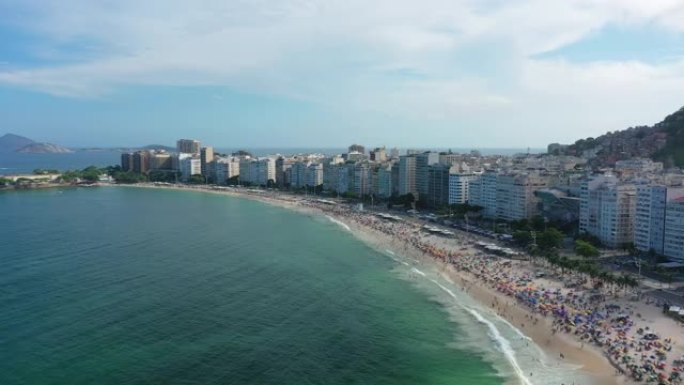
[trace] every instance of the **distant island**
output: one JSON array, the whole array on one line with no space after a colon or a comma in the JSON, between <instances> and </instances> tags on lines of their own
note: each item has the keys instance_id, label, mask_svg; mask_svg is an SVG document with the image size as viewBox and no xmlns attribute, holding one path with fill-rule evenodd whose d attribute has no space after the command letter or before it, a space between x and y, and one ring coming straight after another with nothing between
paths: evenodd
<instances>
[{"instance_id":1,"label":"distant island","mask_svg":"<svg viewBox=\"0 0 684 385\"><path fill-rule=\"evenodd\" d=\"M49 143L32 143L23 147L15 152L22 153L72 153L73 151L67 148L57 145Z\"/></svg>"},{"instance_id":2,"label":"distant island","mask_svg":"<svg viewBox=\"0 0 684 385\"><path fill-rule=\"evenodd\" d=\"M73 151L67 148L51 143L40 143L28 138L18 135L9 133L0 137L0 153L8 153L12 152L19 153L72 153Z\"/></svg>"}]
</instances>

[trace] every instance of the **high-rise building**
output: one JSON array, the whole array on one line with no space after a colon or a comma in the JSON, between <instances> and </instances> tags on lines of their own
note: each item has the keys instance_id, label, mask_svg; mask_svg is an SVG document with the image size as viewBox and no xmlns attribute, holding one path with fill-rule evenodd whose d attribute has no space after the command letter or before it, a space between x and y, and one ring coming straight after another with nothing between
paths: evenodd
<instances>
[{"instance_id":1,"label":"high-rise building","mask_svg":"<svg viewBox=\"0 0 684 385\"><path fill-rule=\"evenodd\" d=\"M668 205L675 200L684 197L684 187L680 186L650 185L639 185L636 189L636 204L634 230L634 243L636 248L642 251L648 251L652 250L658 254L664 255L665 243L665 230L667 219Z\"/></svg>"},{"instance_id":2,"label":"high-rise building","mask_svg":"<svg viewBox=\"0 0 684 385\"><path fill-rule=\"evenodd\" d=\"M170 170L173 168L172 155L166 152L155 152L150 154L150 170Z\"/></svg>"},{"instance_id":3,"label":"high-rise building","mask_svg":"<svg viewBox=\"0 0 684 385\"><path fill-rule=\"evenodd\" d=\"M665 225L664 246L663 254L668 257L680 262L684 262L684 197L680 197L672 200L667 204Z\"/></svg>"},{"instance_id":4,"label":"high-rise building","mask_svg":"<svg viewBox=\"0 0 684 385\"><path fill-rule=\"evenodd\" d=\"M121 154L121 167L123 171L128 172L133 171L133 156L134 154L129 152L125 152Z\"/></svg>"},{"instance_id":5,"label":"high-rise building","mask_svg":"<svg viewBox=\"0 0 684 385\"><path fill-rule=\"evenodd\" d=\"M636 186L620 182L614 175L599 175L582 182L580 193L580 232L587 233L598 237L602 244L614 248L624 247L634 241L634 228L636 204Z\"/></svg>"},{"instance_id":6,"label":"high-rise building","mask_svg":"<svg viewBox=\"0 0 684 385\"><path fill-rule=\"evenodd\" d=\"M200 153L200 142L196 140L188 139L179 139L177 142L177 152L180 153L196 154L199 155Z\"/></svg>"},{"instance_id":7,"label":"high-rise building","mask_svg":"<svg viewBox=\"0 0 684 385\"><path fill-rule=\"evenodd\" d=\"M448 203L449 205L470 203L470 198L469 194L470 188L470 182L476 178L475 174L471 173L462 173L455 171L453 167L450 169L449 180L449 192Z\"/></svg>"},{"instance_id":8,"label":"high-rise building","mask_svg":"<svg viewBox=\"0 0 684 385\"><path fill-rule=\"evenodd\" d=\"M539 200L534 193L537 190L547 187L548 183L548 179L542 175L534 173L519 173L515 174L507 174L499 175L497 182L497 218L502 220L511 221L525 219L530 219L539 213Z\"/></svg>"},{"instance_id":9,"label":"high-rise building","mask_svg":"<svg viewBox=\"0 0 684 385\"><path fill-rule=\"evenodd\" d=\"M497 212L497 189L499 173L495 170L486 170L486 171L472 179L469 184L469 188L470 204L483 207L482 216L486 218L496 218Z\"/></svg>"},{"instance_id":10,"label":"high-rise building","mask_svg":"<svg viewBox=\"0 0 684 385\"><path fill-rule=\"evenodd\" d=\"M201 168L201 173L205 176L209 174L209 164L214 161L214 151L213 147L202 147L200 152Z\"/></svg>"},{"instance_id":11,"label":"high-rise building","mask_svg":"<svg viewBox=\"0 0 684 385\"><path fill-rule=\"evenodd\" d=\"M269 157L265 158L260 158L255 162L257 167L256 172L256 184L263 186L267 186L275 183L275 159Z\"/></svg>"},{"instance_id":12,"label":"high-rise building","mask_svg":"<svg viewBox=\"0 0 684 385\"><path fill-rule=\"evenodd\" d=\"M337 175L335 179L336 185L334 189L337 193L341 194L351 192L355 192L353 191L354 183L354 164L348 163L350 164L345 163L343 164L339 164L333 167L337 171Z\"/></svg>"},{"instance_id":13,"label":"high-rise building","mask_svg":"<svg viewBox=\"0 0 684 385\"><path fill-rule=\"evenodd\" d=\"M415 155L416 163L416 186L418 193L418 200L424 201L428 198L429 182L429 170L430 166L439 163L439 153L435 152L423 152Z\"/></svg>"},{"instance_id":14,"label":"high-rise building","mask_svg":"<svg viewBox=\"0 0 684 385\"><path fill-rule=\"evenodd\" d=\"M150 156L149 152L145 151L138 151L133 154L133 171L137 173L147 173L150 169Z\"/></svg>"},{"instance_id":15,"label":"high-rise building","mask_svg":"<svg viewBox=\"0 0 684 385\"><path fill-rule=\"evenodd\" d=\"M362 145L357 144L353 144L347 148L349 153L356 152L363 154L365 154L365 147Z\"/></svg>"},{"instance_id":16,"label":"high-rise building","mask_svg":"<svg viewBox=\"0 0 684 385\"><path fill-rule=\"evenodd\" d=\"M296 188L304 188L307 184L307 171L308 163L301 161L297 161L292 164L290 168L290 183L291 187Z\"/></svg>"},{"instance_id":17,"label":"high-rise building","mask_svg":"<svg viewBox=\"0 0 684 385\"><path fill-rule=\"evenodd\" d=\"M310 163L306 169L306 185L309 187L315 187L319 186L323 184L323 165L319 163Z\"/></svg>"},{"instance_id":18,"label":"high-rise building","mask_svg":"<svg viewBox=\"0 0 684 385\"><path fill-rule=\"evenodd\" d=\"M220 185L225 185L228 181L230 179L236 176L239 176L240 167L240 163L238 158L232 157L217 157L213 163L213 177L216 183Z\"/></svg>"},{"instance_id":19,"label":"high-rise building","mask_svg":"<svg viewBox=\"0 0 684 385\"><path fill-rule=\"evenodd\" d=\"M399 176L398 191L399 195L413 194L417 199L418 193L416 178L416 157L411 155L399 156Z\"/></svg>"},{"instance_id":20,"label":"high-rise building","mask_svg":"<svg viewBox=\"0 0 684 385\"><path fill-rule=\"evenodd\" d=\"M387 156L385 148L383 147L381 148L380 147L373 149L370 153L370 160L376 162L384 162L387 160Z\"/></svg>"},{"instance_id":21,"label":"high-rise building","mask_svg":"<svg viewBox=\"0 0 684 385\"><path fill-rule=\"evenodd\" d=\"M182 181L186 182L190 180L191 176L201 174L201 163L200 158L191 154L179 154L179 161L181 177Z\"/></svg>"},{"instance_id":22,"label":"high-rise building","mask_svg":"<svg viewBox=\"0 0 684 385\"><path fill-rule=\"evenodd\" d=\"M372 189L370 173L370 165L366 162L360 162L355 164L351 164L353 171L353 175L352 184L353 186L352 191L356 196L360 197L368 195L371 193Z\"/></svg>"},{"instance_id":23,"label":"high-rise building","mask_svg":"<svg viewBox=\"0 0 684 385\"><path fill-rule=\"evenodd\" d=\"M378 168L377 173L377 195L382 198L388 198L393 195L392 180L392 164L383 164Z\"/></svg>"},{"instance_id":24,"label":"high-rise building","mask_svg":"<svg viewBox=\"0 0 684 385\"><path fill-rule=\"evenodd\" d=\"M422 195L423 197L423 201L430 207L434 208L448 205L449 197L449 182L450 166L441 164L435 164L428 166L428 189L427 194Z\"/></svg>"},{"instance_id":25,"label":"high-rise building","mask_svg":"<svg viewBox=\"0 0 684 385\"><path fill-rule=\"evenodd\" d=\"M281 188L290 186L291 182L289 177L290 173L290 169L293 162L291 158L286 158L281 156L276 159L276 185Z\"/></svg>"}]
</instances>

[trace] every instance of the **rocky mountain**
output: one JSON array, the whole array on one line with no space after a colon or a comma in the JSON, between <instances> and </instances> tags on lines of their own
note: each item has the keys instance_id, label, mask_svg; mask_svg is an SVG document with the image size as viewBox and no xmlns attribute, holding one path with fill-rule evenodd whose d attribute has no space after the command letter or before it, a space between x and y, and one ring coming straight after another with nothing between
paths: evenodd
<instances>
[{"instance_id":1,"label":"rocky mountain","mask_svg":"<svg viewBox=\"0 0 684 385\"><path fill-rule=\"evenodd\" d=\"M72 153L73 151L67 148L57 145L49 143L38 143L34 142L15 151L21 153Z\"/></svg>"},{"instance_id":2,"label":"rocky mountain","mask_svg":"<svg viewBox=\"0 0 684 385\"><path fill-rule=\"evenodd\" d=\"M14 152L22 148L31 144L35 143L34 141L25 137L9 133L0 137L0 152Z\"/></svg>"},{"instance_id":3,"label":"rocky mountain","mask_svg":"<svg viewBox=\"0 0 684 385\"><path fill-rule=\"evenodd\" d=\"M581 156L588 158L591 165L598 167L604 167L613 166L619 160L638 157L648 158L663 162L666 167L684 167L684 107L668 116L662 121L652 126L645 126L631 127L620 131L610 132L596 138L581 139L568 146L550 145L549 149L551 153Z\"/></svg>"}]
</instances>

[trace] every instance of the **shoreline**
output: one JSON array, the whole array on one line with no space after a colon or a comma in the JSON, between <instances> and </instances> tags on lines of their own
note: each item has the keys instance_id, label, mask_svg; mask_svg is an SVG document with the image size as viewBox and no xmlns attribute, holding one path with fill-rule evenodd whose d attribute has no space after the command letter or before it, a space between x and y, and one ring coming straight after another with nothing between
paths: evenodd
<instances>
[{"instance_id":1,"label":"shoreline","mask_svg":"<svg viewBox=\"0 0 684 385\"><path fill-rule=\"evenodd\" d=\"M304 214L329 216L347 225L353 236L379 252L390 249L404 256L435 266L446 279L466 292L468 296L485 308L492 310L494 304L504 304L502 311L495 311L499 317L530 339L543 351L549 361L560 364L577 366L580 372L590 377L595 384L622 385L634 383L625 376L616 374L616 368L608 357L597 347L591 344L583 344L563 333L552 333L552 320L545 317L541 317L524 307L518 306L514 299L511 304L511 298L487 286L476 277L464 271L457 270L454 266L434 258L416 248L402 246L401 240L341 215L336 215L333 210L326 210L310 205L301 205L305 198L273 193L251 193L247 191L231 190L221 190L203 187L188 186L136 184L137 185L113 185L116 186L201 192L253 200L298 212ZM505 384L517 384L522 382L517 378L505 380ZM537 327L537 322L542 322L543 327ZM564 359L558 358L562 352Z\"/></svg>"}]
</instances>

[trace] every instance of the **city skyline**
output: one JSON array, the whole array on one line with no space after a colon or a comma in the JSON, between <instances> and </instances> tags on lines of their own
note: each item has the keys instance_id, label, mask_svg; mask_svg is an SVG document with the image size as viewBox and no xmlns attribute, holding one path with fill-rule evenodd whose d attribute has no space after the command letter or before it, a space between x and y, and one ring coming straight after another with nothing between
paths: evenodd
<instances>
[{"instance_id":1,"label":"city skyline","mask_svg":"<svg viewBox=\"0 0 684 385\"><path fill-rule=\"evenodd\" d=\"M106 5L77 0L48 5L41 2L0 1L0 113L4 117L0 133L10 132L71 147L128 146L158 143L172 145L177 137L195 137L219 147L306 147L333 148L353 142L372 144L391 143L401 148L473 147L482 148L541 148L552 142L566 143L631 126L651 125L681 107L684 72L682 40L684 9L674 1L581 1L543 2L530 0L511 4L495 1L427 2L376 2L373 7L354 1L339 3L284 1L248 4L207 1L189 8L181 2L145 3L124 1Z\"/></svg>"}]
</instances>

